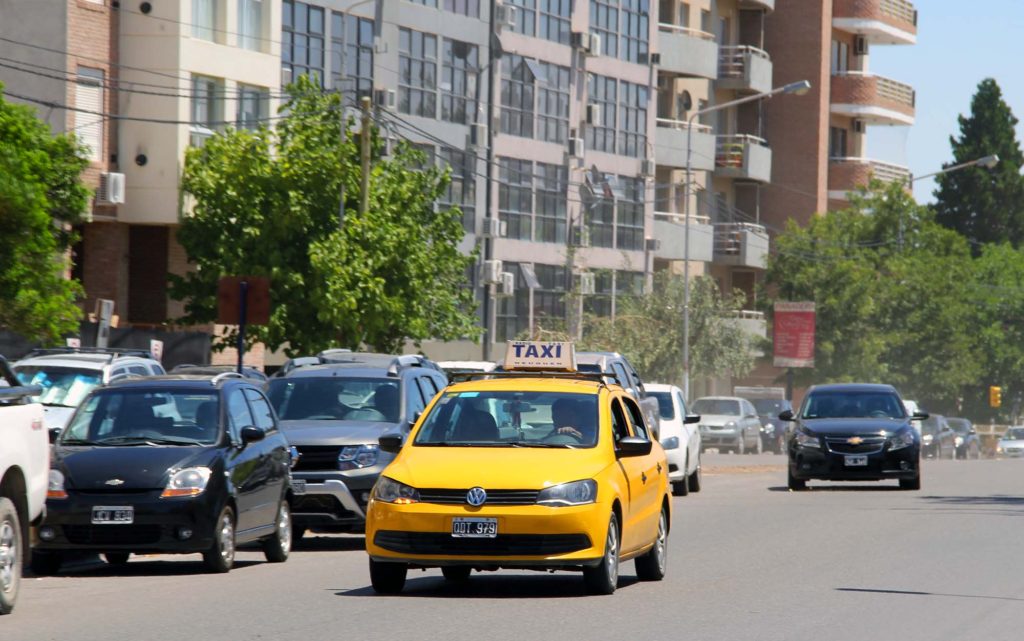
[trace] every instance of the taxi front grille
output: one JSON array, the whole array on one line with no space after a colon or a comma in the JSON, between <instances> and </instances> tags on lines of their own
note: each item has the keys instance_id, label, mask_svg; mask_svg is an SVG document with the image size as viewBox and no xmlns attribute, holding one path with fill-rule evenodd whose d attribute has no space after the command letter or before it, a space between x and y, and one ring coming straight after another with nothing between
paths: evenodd
<instances>
[{"instance_id":1,"label":"taxi front grille","mask_svg":"<svg viewBox=\"0 0 1024 641\"><path fill-rule=\"evenodd\" d=\"M532 505L536 503L539 490L486 490L487 496L484 505ZM419 489L420 501L424 503L443 504L454 505L467 503L466 498L469 488L465 489Z\"/></svg>"},{"instance_id":2,"label":"taxi front grille","mask_svg":"<svg viewBox=\"0 0 1024 641\"><path fill-rule=\"evenodd\" d=\"M584 534L500 534L493 538L475 538L453 537L450 533L426 532L413 532L380 530L374 536L374 544L388 551L404 554L460 556L545 556L571 553L591 547L590 538Z\"/></svg>"}]
</instances>

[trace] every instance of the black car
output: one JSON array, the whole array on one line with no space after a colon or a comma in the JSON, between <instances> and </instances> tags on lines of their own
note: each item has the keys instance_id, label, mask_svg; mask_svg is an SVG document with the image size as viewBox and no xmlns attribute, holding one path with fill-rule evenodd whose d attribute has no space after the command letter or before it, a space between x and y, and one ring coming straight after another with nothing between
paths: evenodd
<instances>
[{"instance_id":1,"label":"black car","mask_svg":"<svg viewBox=\"0 0 1024 641\"><path fill-rule=\"evenodd\" d=\"M965 418L947 417L946 420L955 433L954 443L956 447L956 457L962 459L980 459L982 455L980 439L971 421Z\"/></svg>"},{"instance_id":2,"label":"black car","mask_svg":"<svg viewBox=\"0 0 1024 641\"><path fill-rule=\"evenodd\" d=\"M927 419L927 414L908 415L898 393L892 386L872 384L834 384L815 386L809 389L797 414L787 410L779 415L780 420L795 422L788 436L788 486L791 491L805 490L808 480L858 481L898 479L900 487L907 490L920 490L920 437L909 421Z\"/></svg>"},{"instance_id":3,"label":"black car","mask_svg":"<svg viewBox=\"0 0 1024 641\"><path fill-rule=\"evenodd\" d=\"M291 453L268 400L257 385L233 372L211 377L177 375L124 380L96 390L85 399L54 443L47 501L47 516L38 529L38 545L33 554L32 567L40 575L59 571L64 556L81 551L103 553L110 564L126 563L131 553L202 553L206 567L212 572L227 572L233 567L236 545L260 543L268 562L286 561L292 541L289 498Z\"/></svg>"},{"instance_id":4,"label":"black car","mask_svg":"<svg viewBox=\"0 0 1024 641\"><path fill-rule=\"evenodd\" d=\"M921 423L922 457L941 459L956 459L956 434L943 415L932 414Z\"/></svg>"},{"instance_id":5,"label":"black car","mask_svg":"<svg viewBox=\"0 0 1024 641\"><path fill-rule=\"evenodd\" d=\"M771 451L777 454L785 454L785 444L786 422L779 420L778 416L783 412L792 409L792 402L786 399L766 398L762 399L749 399L756 409L761 425L762 451Z\"/></svg>"}]
</instances>

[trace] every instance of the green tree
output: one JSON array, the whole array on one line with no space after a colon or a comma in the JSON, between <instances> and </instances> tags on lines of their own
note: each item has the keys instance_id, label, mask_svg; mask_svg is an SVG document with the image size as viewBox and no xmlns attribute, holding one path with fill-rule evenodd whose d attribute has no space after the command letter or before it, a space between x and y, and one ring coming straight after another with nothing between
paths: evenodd
<instances>
[{"instance_id":1,"label":"green tree","mask_svg":"<svg viewBox=\"0 0 1024 641\"><path fill-rule=\"evenodd\" d=\"M45 343L58 342L62 335L77 331L81 313L75 303L83 294L80 284L64 277L69 265L66 251L74 239L69 226L82 221L91 192L81 184L80 175L88 164L83 150L72 137L64 135L53 136L45 123L37 117L31 108L6 102L0 92L0 326L20 334L30 340Z\"/></svg>"},{"instance_id":2,"label":"green tree","mask_svg":"<svg viewBox=\"0 0 1024 641\"><path fill-rule=\"evenodd\" d=\"M970 116L959 116L960 136L950 138L953 154L952 166L997 153L1001 162L992 170L980 167L967 168L940 175L937 180L935 211L939 223L964 235L975 245L974 252L978 254L983 243L1008 241L1019 247L1024 239L1024 180L1019 173L1024 160L1015 132L1018 120L1002 97L1001 90L993 78L982 80L972 100Z\"/></svg>"},{"instance_id":3,"label":"green tree","mask_svg":"<svg viewBox=\"0 0 1024 641\"><path fill-rule=\"evenodd\" d=\"M465 275L474 258L457 251L464 234L458 209L436 212L433 206L447 185L448 173L426 166L423 154L403 144L388 158L383 157L384 145L374 131L369 210L364 217L357 212L360 192L358 136L341 143L338 94L326 94L303 77L289 89L291 96L275 129L228 131L187 153L182 188L194 201L191 213L184 218L178 237L196 269L183 277L171 276L173 297L186 301L186 323L207 323L216 317L216 282L221 275L264 275L271 279L272 316L269 325L255 328L247 337L276 349L285 345L290 354L314 352L327 347L371 348L386 351L397 351L405 340L452 339L476 334L472 292ZM346 199L343 225L339 225L340 181L344 181Z\"/></svg>"}]
</instances>

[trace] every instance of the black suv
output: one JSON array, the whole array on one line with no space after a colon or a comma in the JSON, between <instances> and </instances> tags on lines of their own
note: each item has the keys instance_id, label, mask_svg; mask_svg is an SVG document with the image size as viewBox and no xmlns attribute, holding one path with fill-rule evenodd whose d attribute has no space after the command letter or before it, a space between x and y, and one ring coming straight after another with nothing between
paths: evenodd
<instances>
[{"instance_id":1,"label":"black suv","mask_svg":"<svg viewBox=\"0 0 1024 641\"><path fill-rule=\"evenodd\" d=\"M299 457L293 471L295 540L307 530L323 532L363 532L365 525L365 513L370 491L382 471L395 455L380 450L378 440L385 433L405 433L435 395L447 385L446 376L432 361L417 355L400 356L332 350L313 357L295 359L284 375L272 378L268 386L270 399L280 418L289 442L298 449Z\"/></svg>"},{"instance_id":2,"label":"black suv","mask_svg":"<svg viewBox=\"0 0 1024 641\"><path fill-rule=\"evenodd\" d=\"M103 553L110 564L126 563L131 553L202 553L208 570L227 573L233 565L237 544L260 543L268 561L281 562L288 558L292 538L289 499L292 456L270 404L259 386L233 372L214 376L168 376L121 380L96 390L86 397L54 444L47 500L47 516L38 529L39 543L33 555L33 569L41 575L58 571L65 553L83 550Z\"/></svg>"}]
</instances>

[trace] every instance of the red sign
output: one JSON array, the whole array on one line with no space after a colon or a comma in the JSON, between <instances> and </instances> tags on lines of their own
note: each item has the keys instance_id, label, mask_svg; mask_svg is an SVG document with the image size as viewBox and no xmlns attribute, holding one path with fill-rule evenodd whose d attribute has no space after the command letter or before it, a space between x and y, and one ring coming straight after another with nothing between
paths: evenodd
<instances>
[{"instance_id":1,"label":"red sign","mask_svg":"<svg viewBox=\"0 0 1024 641\"><path fill-rule=\"evenodd\" d=\"M779 367L814 367L815 337L815 302L776 302L774 308L774 366Z\"/></svg>"}]
</instances>

